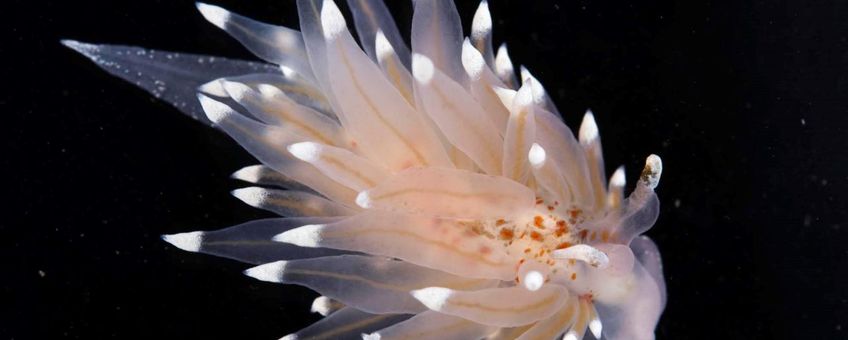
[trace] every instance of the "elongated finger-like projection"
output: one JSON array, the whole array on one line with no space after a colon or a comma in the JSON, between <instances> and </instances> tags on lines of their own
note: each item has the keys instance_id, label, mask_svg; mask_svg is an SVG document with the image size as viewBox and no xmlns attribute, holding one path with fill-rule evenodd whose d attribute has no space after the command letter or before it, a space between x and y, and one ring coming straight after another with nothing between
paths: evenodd
<instances>
[{"instance_id":1,"label":"elongated finger-like projection","mask_svg":"<svg viewBox=\"0 0 848 340\"><path fill-rule=\"evenodd\" d=\"M388 313L418 313L426 308L410 295L411 291L434 285L439 285L464 290L490 287L493 280L475 279L453 275L404 262L380 257L356 255L344 255L332 257L327 257L290 261L281 261L264 264L247 270L246 274L257 279L271 282L295 284L306 286L326 296L345 304L367 312L383 314Z\"/></svg>"},{"instance_id":2,"label":"elongated finger-like projection","mask_svg":"<svg viewBox=\"0 0 848 340\"><path fill-rule=\"evenodd\" d=\"M335 223L308 225L282 233L274 237L275 241L282 242L304 247L322 247L368 253L401 259L418 265L468 277L508 280L514 276L513 263L508 260L507 254L498 248L496 241L483 237L476 237L468 227L460 221L416 215L381 212L370 212L351 217Z\"/></svg>"},{"instance_id":3,"label":"elongated finger-like projection","mask_svg":"<svg viewBox=\"0 0 848 340\"><path fill-rule=\"evenodd\" d=\"M548 285L537 291L530 291L520 287L494 288L468 292L457 291L442 287L432 287L414 291L413 296L432 310L474 321L483 324L501 327L513 327L528 324L548 317L563 305L568 296L568 292L564 287L556 285Z\"/></svg>"},{"instance_id":4,"label":"elongated finger-like projection","mask_svg":"<svg viewBox=\"0 0 848 340\"><path fill-rule=\"evenodd\" d=\"M357 204L364 208L425 213L438 216L470 218L504 216L512 212L526 212L532 208L534 201L533 192L522 186L501 177L488 176L467 171L438 168L415 168L400 173L372 189L359 193L356 199Z\"/></svg>"},{"instance_id":5,"label":"elongated finger-like projection","mask_svg":"<svg viewBox=\"0 0 848 340\"><path fill-rule=\"evenodd\" d=\"M425 339L430 340L453 339L480 339L494 332L496 328L491 326L479 324L462 318L444 314L433 311L426 311L404 321L371 334L363 335L363 340L400 339Z\"/></svg>"}]
</instances>

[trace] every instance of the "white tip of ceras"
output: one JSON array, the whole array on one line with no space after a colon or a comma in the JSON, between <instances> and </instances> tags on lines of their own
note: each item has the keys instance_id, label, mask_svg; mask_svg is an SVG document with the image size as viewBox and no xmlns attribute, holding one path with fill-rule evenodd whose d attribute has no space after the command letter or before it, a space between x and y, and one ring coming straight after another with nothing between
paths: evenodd
<instances>
[{"instance_id":1,"label":"white tip of ceras","mask_svg":"<svg viewBox=\"0 0 848 340\"><path fill-rule=\"evenodd\" d=\"M332 313L336 309L335 305L336 303L330 298L326 296L319 296L318 298L314 299L310 309L311 312L321 314L319 315L326 316Z\"/></svg>"},{"instance_id":2,"label":"white tip of ceras","mask_svg":"<svg viewBox=\"0 0 848 340\"><path fill-rule=\"evenodd\" d=\"M515 97L517 93L517 91L507 88L496 86L492 87L493 92L497 95L503 105L507 108L511 108Z\"/></svg>"},{"instance_id":3,"label":"white tip of ceras","mask_svg":"<svg viewBox=\"0 0 848 340\"><path fill-rule=\"evenodd\" d=\"M610 187L623 188L626 184L625 171L624 166L619 166L612 175L609 183Z\"/></svg>"},{"instance_id":4,"label":"white tip of ceras","mask_svg":"<svg viewBox=\"0 0 848 340\"><path fill-rule=\"evenodd\" d=\"M565 340L579 340L577 337L577 332L574 330L569 330L562 339Z\"/></svg>"},{"instance_id":5,"label":"white tip of ceras","mask_svg":"<svg viewBox=\"0 0 848 340\"><path fill-rule=\"evenodd\" d=\"M492 20L487 1L483 0L478 7L477 11L476 11L472 20L471 33L471 37L475 39L480 39L492 31Z\"/></svg>"},{"instance_id":6,"label":"white tip of ceras","mask_svg":"<svg viewBox=\"0 0 848 340\"><path fill-rule=\"evenodd\" d=\"M564 249L556 250L551 253L552 257L559 259L572 259L584 262L596 268L603 269L609 266L609 257L603 252L591 246L584 244L579 244Z\"/></svg>"},{"instance_id":7,"label":"white tip of ceras","mask_svg":"<svg viewBox=\"0 0 848 340\"><path fill-rule=\"evenodd\" d=\"M441 287L430 287L411 291L411 295L428 308L438 312L451 296L454 292L450 289Z\"/></svg>"},{"instance_id":8,"label":"white tip of ceras","mask_svg":"<svg viewBox=\"0 0 848 340\"><path fill-rule=\"evenodd\" d=\"M228 106L203 94L198 94L197 96L204 111L208 119L217 125L235 112Z\"/></svg>"},{"instance_id":9,"label":"white tip of ceras","mask_svg":"<svg viewBox=\"0 0 848 340\"><path fill-rule=\"evenodd\" d=\"M205 19L214 25L224 30L227 23L230 19L231 13L222 7L211 5L205 3L197 2L195 5Z\"/></svg>"},{"instance_id":10,"label":"white tip of ceras","mask_svg":"<svg viewBox=\"0 0 848 340\"><path fill-rule=\"evenodd\" d=\"M263 167L262 165L252 165L240 169L233 173L230 178L234 179L239 180L251 183L255 183L259 181Z\"/></svg>"},{"instance_id":11,"label":"white tip of ceras","mask_svg":"<svg viewBox=\"0 0 848 340\"><path fill-rule=\"evenodd\" d=\"M258 187L245 187L247 188L242 188L231 191L231 194L235 197L247 204L254 207L261 207L268 198L268 191L262 188Z\"/></svg>"},{"instance_id":12,"label":"white tip of ceras","mask_svg":"<svg viewBox=\"0 0 848 340\"><path fill-rule=\"evenodd\" d=\"M361 334L361 336L362 340L381 340L381 335L378 333L372 333L370 334Z\"/></svg>"},{"instance_id":13,"label":"white tip of ceras","mask_svg":"<svg viewBox=\"0 0 848 340\"><path fill-rule=\"evenodd\" d=\"M507 46L505 43L500 45L496 54L495 61L495 68L498 76L504 78L502 77L512 76L514 69L513 64L508 54Z\"/></svg>"},{"instance_id":14,"label":"white tip of ceras","mask_svg":"<svg viewBox=\"0 0 848 340\"><path fill-rule=\"evenodd\" d=\"M424 84L428 84L432 78L434 74L435 70L434 66L431 60L427 57L423 55L417 53L413 53L412 58L412 71L414 77L419 83Z\"/></svg>"},{"instance_id":15,"label":"white tip of ceras","mask_svg":"<svg viewBox=\"0 0 848 340\"><path fill-rule=\"evenodd\" d=\"M333 0L324 0L321 11L321 23L325 39L330 40L334 40L343 32L347 29L346 22L341 12Z\"/></svg>"},{"instance_id":16,"label":"white tip of ceras","mask_svg":"<svg viewBox=\"0 0 848 340\"><path fill-rule=\"evenodd\" d=\"M187 251L194 252L198 252L201 248L204 232L200 231L193 231L195 232L179 233L180 234L162 235L161 237L163 240L180 249Z\"/></svg>"},{"instance_id":17,"label":"white tip of ceras","mask_svg":"<svg viewBox=\"0 0 848 340\"><path fill-rule=\"evenodd\" d=\"M281 340L297 340L299 339L296 334L290 334L278 339Z\"/></svg>"},{"instance_id":18,"label":"white tip of ceras","mask_svg":"<svg viewBox=\"0 0 848 340\"><path fill-rule=\"evenodd\" d=\"M661 176L663 168L661 158L654 154L652 154L647 157L644 168L640 176L640 181L644 183L648 187L653 190L658 186Z\"/></svg>"},{"instance_id":19,"label":"white tip of ceras","mask_svg":"<svg viewBox=\"0 0 848 340\"><path fill-rule=\"evenodd\" d=\"M596 339L601 339L602 331L602 324L600 319L596 317L590 321L588 326L591 332Z\"/></svg>"},{"instance_id":20,"label":"white tip of ceras","mask_svg":"<svg viewBox=\"0 0 848 340\"><path fill-rule=\"evenodd\" d=\"M525 288L530 291L536 291L542 287L545 281L545 276L541 273L537 271L531 271L526 274L522 281Z\"/></svg>"},{"instance_id":21,"label":"white tip of ceras","mask_svg":"<svg viewBox=\"0 0 848 340\"><path fill-rule=\"evenodd\" d=\"M355 199L355 203L360 207L364 209L368 209L371 208L372 204L369 192L365 190L358 193Z\"/></svg>"},{"instance_id":22,"label":"white tip of ceras","mask_svg":"<svg viewBox=\"0 0 848 340\"><path fill-rule=\"evenodd\" d=\"M312 163L318 160L320 156L321 149L321 145L313 142L302 142L288 145L286 150L296 158L305 162Z\"/></svg>"},{"instance_id":23,"label":"white tip of ceras","mask_svg":"<svg viewBox=\"0 0 848 340\"><path fill-rule=\"evenodd\" d=\"M321 231L325 228L324 225L317 224L315 225L306 225L293 229L287 231L274 236L272 241L291 244L298 246L315 248L320 246L321 238Z\"/></svg>"},{"instance_id":24,"label":"white tip of ceras","mask_svg":"<svg viewBox=\"0 0 848 340\"><path fill-rule=\"evenodd\" d=\"M229 96L222 84L226 79L222 78L220 79L216 79L212 81L205 83L201 85L197 88L198 92L218 97L225 97Z\"/></svg>"},{"instance_id":25,"label":"white tip of ceras","mask_svg":"<svg viewBox=\"0 0 848 340\"><path fill-rule=\"evenodd\" d=\"M394 55L395 53L394 49L384 34L382 30L378 30L375 37L375 48L376 54L379 60L382 61L387 59Z\"/></svg>"},{"instance_id":26,"label":"white tip of ceras","mask_svg":"<svg viewBox=\"0 0 848 340\"><path fill-rule=\"evenodd\" d=\"M278 261L276 262L268 263L247 269L243 273L246 275L261 281L280 283L286 267L287 261Z\"/></svg>"},{"instance_id":27,"label":"white tip of ceras","mask_svg":"<svg viewBox=\"0 0 848 340\"><path fill-rule=\"evenodd\" d=\"M481 53L472 45L470 41L466 37L462 47L461 59L463 66L466 72L471 79L478 79L480 76L485 66L485 61Z\"/></svg>"},{"instance_id":28,"label":"white tip of ceras","mask_svg":"<svg viewBox=\"0 0 848 340\"><path fill-rule=\"evenodd\" d=\"M532 167L536 169L540 168L544 165L546 158L546 153L544 149L538 143L533 143L529 151L528 156L528 160Z\"/></svg>"},{"instance_id":29,"label":"white tip of ceras","mask_svg":"<svg viewBox=\"0 0 848 340\"><path fill-rule=\"evenodd\" d=\"M536 101L534 97L533 91L535 81L532 79L527 79L517 91L512 104L516 108L520 108L527 107L531 105Z\"/></svg>"},{"instance_id":30,"label":"white tip of ceras","mask_svg":"<svg viewBox=\"0 0 848 340\"><path fill-rule=\"evenodd\" d=\"M226 80L222 80L221 83L227 95L236 101L240 102L254 90L248 86L242 83L231 81Z\"/></svg>"},{"instance_id":31,"label":"white tip of ceras","mask_svg":"<svg viewBox=\"0 0 848 340\"><path fill-rule=\"evenodd\" d=\"M578 138L581 144L587 145L595 142L599 136L599 131L592 110L587 110L584 116L578 132Z\"/></svg>"}]
</instances>

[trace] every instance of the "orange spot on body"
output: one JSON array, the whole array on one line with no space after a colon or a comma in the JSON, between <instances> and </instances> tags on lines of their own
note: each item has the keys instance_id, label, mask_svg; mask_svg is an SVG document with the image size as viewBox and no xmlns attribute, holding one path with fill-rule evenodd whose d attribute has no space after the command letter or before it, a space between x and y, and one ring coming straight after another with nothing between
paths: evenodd
<instances>
[{"instance_id":1,"label":"orange spot on body","mask_svg":"<svg viewBox=\"0 0 848 340\"><path fill-rule=\"evenodd\" d=\"M526 248L524 251L524 253L530 253L531 249L532 248Z\"/></svg>"},{"instance_id":2,"label":"orange spot on body","mask_svg":"<svg viewBox=\"0 0 848 340\"><path fill-rule=\"evenodd\" d=\"M561 220L556 222L557 227L555 231L555 235L558 237L564 236L563 235L568 232L568 229L565 220Z\"/></svg>"},{"instance_id":3,"label":"orange spot on body","mask_svg":"<svg viewBox=\"0 0 848 340\"><path fill-rule=\"evenodd\" d=\"M539 205L540 204L544 203L544 200L540 198L537 198L535 202L535 204Z\"/></svg>"},{"instance_id":4,"label":"orange spot on body","mask_svg":"<svg viewBox=\"0 0 848 340\"><path fill-rule=\"evenodd\" d=\"M579 209L569 210L570 217L573 219L575 219L583 212Z\"/></svg>"},{"instance_id":5,"label":"orange spot on body","mask_svg":"<svg viewBox=\"0 0 848 340\"><path fill-rule=\"evenodd\" d=\"M580 238L585 239L586 239L588 234L588 230L583 230L579 232L579 234Z\"/></svg>"},{"instance_id":6,"label":"orange spot on body","mask_svg":"<svg viewBox=\"0 0 848 340\"><path fill-rule=\"evenodd\" d=\"M553 211L554 210L554 206L548 205L547 208L549 211Z\"/></svg>"},{"instance_id":7,"label":"orange spot on body","mask_svg":"<svg viewBox=\"0 0 848 340\"><path fill-rule=\"evenodd\" d=\"M511 240L514 236L514 232L511 230L506 228L502 228L499 233L499 238L503 240Z\"/></svg>"},{"instance_id":8,"label":"orange spot on body","mask_svg":"<svg viewBox=\"0 0 848 340\"><path fill-rule=\"evenodd\" d=\"M496 222L496 226L501 226L507 223L506 222L504 219L498 219Z\"/></svg>"},{"instance_id":9,"label":"orange spot on body","mask_svg":"<svg viewBox=\"0 0 848 340\"><path fill-rule=\"evenodd\" d=\"M538 228L544 229L544 223L543 225L544 220L542 216L537 215L534 217L534 221L533 224Z\"/></svg>"},{"instance_id":10,"label":"orange spot on body","mask_svg":"<svg viewBox=\"0 0 848 340\"><path fill-rule=\"evenodd\" d=\"M572 273L571 278L572 281L576 280L577 275L576 273Z\"/></svg>"},{"instance_id":11,"label":"orange spot on body","mask_svg":"<svg viewBox=\"0 0 848 340\"><path fill-rule=\"evenodd\" d=\"M563 242L558 245L557 245L555 249L563 249L567 248L571 246L571 243L567 242Z\"/></svg>"},{"instance_id":12,"label":"orange spot on body","mask_svg":"<svg viewBox=\"0 0 848 340\"><path fill-rule=\"evenodd\" d=\"M542 241L543 237L539 232L533 231L530 234L531 239L535 241Z\"/></svg>"},{"instance_id":13,"label":"orange spot on body","mask_svg":"<svg viewBox=\"0 0 848 340\"><path fill-rule=\"evenodd\" d=\"M601 240L604 242L608 242L610 238L610 234L609 231L605 230L601 232Z\"/></svg>"}]
</instances>

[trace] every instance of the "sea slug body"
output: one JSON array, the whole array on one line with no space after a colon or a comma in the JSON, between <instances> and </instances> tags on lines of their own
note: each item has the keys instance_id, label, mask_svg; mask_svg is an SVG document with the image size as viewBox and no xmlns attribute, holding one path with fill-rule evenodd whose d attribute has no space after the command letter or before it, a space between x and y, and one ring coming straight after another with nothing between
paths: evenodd
<instances>
[{"instance_id":1,"label":"sea slug body","mask_svg":"<svg viewBox=\"0 0 848 340\"><path fill-rule=\"evenodd\" d=\"M134 83L189 115L224 131L262 163L238 170L232 177L255 185L233 191L234 196L252 206L274 212L283 217L253 221L216 231L197 231L163 236L164 240L183 250L226 257L256 265L244 273L258 280L306 286L321 294L311 308L325 318L285 338L448 339L583 339L589 333L600 339L650 339L665 304L665 288L658 248L643 234L658 218L659 204L655 191L663 168L659 156L649 155L632 193L625 195L625 172L621 166L606 180L599 129L590 110L585 113L575 139L540 82L523 66L517 78L505 45L492 46L492 20L487 2L483 0L473 18L470 37L465 38L452 0L415 0L409 49L382 0L347 0L360 41L355 40L342 13L332 0L297 0L301 31L257 22L214 5L198 3L197 7L206 19L231 35L265 62L253 62L119 46L62 41L114 75Z\"/></svg>"}]
</instances>

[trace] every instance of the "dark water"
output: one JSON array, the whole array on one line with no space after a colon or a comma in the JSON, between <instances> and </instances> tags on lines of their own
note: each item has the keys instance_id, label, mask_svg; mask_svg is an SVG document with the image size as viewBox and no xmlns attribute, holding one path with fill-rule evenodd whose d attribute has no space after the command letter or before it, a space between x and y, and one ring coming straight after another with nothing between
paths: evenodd
<instances>
[{"instance_id":1,"label":"dark water","mask_svg":"<svg viewBox=\"0 0 848 340\"><path fill-rule=\"evenodd\" d=\"M491 1L496 42L507 41L514 62L527 65L552 94L567 123L576 128L584 109L593 108L601 130L608 171L624 163L632 180L649 152L661 155L666 166L658 192L663 205L658 224L649 232L663 252L669 299L657 331L658 339L731 339L848 338L848 198L848 5L845 1L809 3L805 1L640 1L636 2L545 1ZM241 184L227 178L233 171L254 161L227 137L193 121L135 88L103 73L92 64L59 45L59 38L137 45L160 49L250 58L238 44L201 18L190 1L13 1L4 11L2 48L4 89L0 95L4 206L0 230L1 298L0 338L28 339L45 338L278 338L318 319L307 312L315 293L303 288L260 283L240 274L248 266L218 258L181 252L159 240L158 234L221 227L269 215L249 208L227 194ZM297 27L294 1L219 2L256 19ZM389 1L406 28L412 11L407 1ZM467 29L477 2L458 3Z\"/></svg>"}]
</instances>

